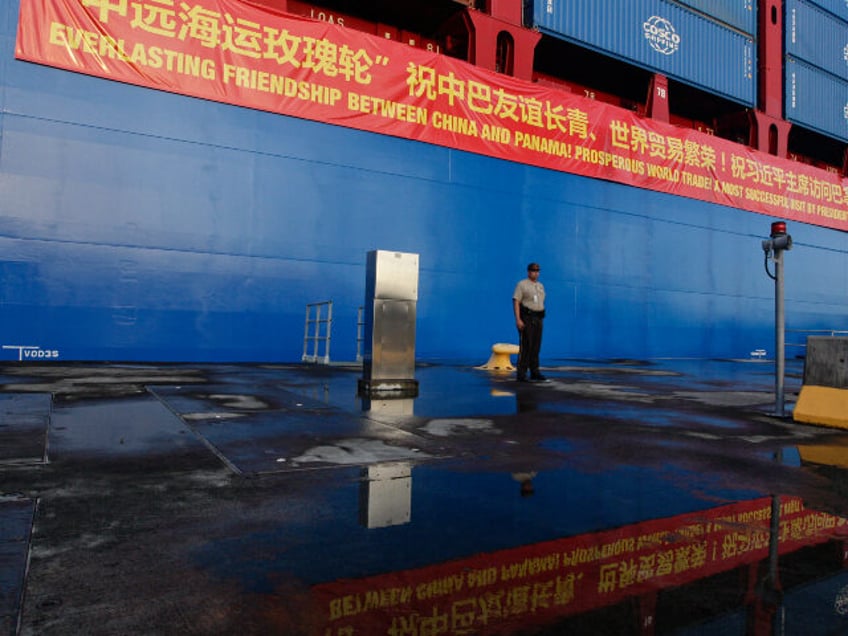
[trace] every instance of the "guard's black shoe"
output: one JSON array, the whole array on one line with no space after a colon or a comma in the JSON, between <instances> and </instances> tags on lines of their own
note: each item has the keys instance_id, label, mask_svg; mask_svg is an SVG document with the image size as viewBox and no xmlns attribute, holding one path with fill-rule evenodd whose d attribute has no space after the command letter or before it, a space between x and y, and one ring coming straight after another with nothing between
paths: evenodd
<instances>
[{"instance_id":1,"label":"guard's black shoe","mask_svg":"<svg viewBox=\"0 0 848 636\"><path fill-rule=\"evenodd\" d=\"M528 380L525 376L521 375L520 375L516 378L518 382L524 383L528 382Z\"/></svg>"},{"instance_id":2,"label":"guard's black shoe","mask_svg":"<svg viewBox=\"0 0 848 636\"><path fill-rule=\"evenodd\" d=\"M549 381L544 375L540 374L536 374L531 376L530 380L534 382L547 382Z\"/></svg>"}]
</instances>

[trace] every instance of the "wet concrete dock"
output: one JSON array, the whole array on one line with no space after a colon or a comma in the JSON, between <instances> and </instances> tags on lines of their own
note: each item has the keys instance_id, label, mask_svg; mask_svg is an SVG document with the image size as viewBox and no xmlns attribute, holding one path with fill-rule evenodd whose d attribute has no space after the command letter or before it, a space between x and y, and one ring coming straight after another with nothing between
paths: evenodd
<instances>
[{"instance_id":1,"label":"wet concrete dock","mask_svg":"<svg viewBox=\"0 0 848 636\"><path fill-rule=\"evenodd\" d=\"M547 368L548 384L519 385L510 377L455 364L421 364L416 371L421 393L415 400L362 401L355 393L361 370L354 365L2 365L0 377L0 634L266 634L339 636L467 634L848 634L848 433L773 417L774 368L769 362L744 360L598 361L563 360ZM789 408L800 385L801 361L789 361L786 385Z\"/></svg>"}]
</instances>

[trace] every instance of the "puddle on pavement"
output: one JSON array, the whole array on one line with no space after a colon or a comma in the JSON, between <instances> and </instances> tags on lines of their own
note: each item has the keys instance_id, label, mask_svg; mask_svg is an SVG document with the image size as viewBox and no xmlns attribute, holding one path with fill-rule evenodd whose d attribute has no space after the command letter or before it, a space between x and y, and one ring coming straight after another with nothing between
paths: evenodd
<instances>
[{"instance_id":1,"label":"puddle on pavement","mask_svg":"<svg viewBox=\"0 0 848 636\"><path fill-rule=\"evenodd\" d=\"M521 386L515 382L513 373L481 371L473 366L459 367L425 365L415 368L420 392L414 403L414 415L422 417L451 417L503 415L540 409L567 412L607 408L607 414L620 413L630 405L653 405L660 409L671 402L694 402L707 407L724 406L731 410L767 410L774 390L773 365L759 361L687 360L669 360L646 364L600 363L566 364L550 367L547 373L553 382L543 385ZM362 404L356 393L356 381L361 371L354 367L326 369L317 380L309 380L300 370L283 368L278 371L286 386L315 400L351 412L361 409ZM791 359L787 364L786 394L790 395L801 383L789 373L794 369L800 378L803 362Z\"/></svg>"},{"instance_id":2,"label":"puddle on pavement","mask_svg":"<svg viewBox=\"0 0 848 636\"><path fill-rule=\"evenodd\" d=\"M437 372L420 372L421 395L410 404L383 404L368 416L434 437L476 435L478 440L503 436L505 417L569 415L621 420L623 429L570 426L556 434L553 423L536 431L539 452L528 461L526 452L483 454L467 464L461 457L423 465L395 463L379 478L379 463L362 473L357 483L329 484L318 500L322 510L299 526L267 527L248 539L251 557L244 560L232 554L220 576L241 578L242 586L283 606L294 588L304 609L301 622L281 608L279 624L304 633L340 636L364 634L691 634L764 633L829 634L848 629L848 522L838 515L808 506L798 494L774 496L767 489L770 477L758 479L751 474L800 469L814 461L835 463L839 450L794 446L796 434L762 423L740 423L720 414L688 413L684 422L673 408L566 405L537 389L525 395L506 379L454 372L452 392L469 391L466 399L441 400ZM767 374L730 398L715 369L702 378L696 391L675 375L659 373L646 377L706 407L748 407L759 402ZM344 381L323 378L319 397L348 411L359 407ZM218 546L211 544L195 558L213 570ZM730 436L737 450L722 459L724 449L709 445ZM679 428L679 440L656 441L657 430ZM701 448L709 451L695 461L686 454ZM687 459L667 458L673 448ZM510 439L500 439L498 449L509 448ZM624 392L638 397L640 389L628 388ZM641 456L646 441L655 448Z\"/></svg>"},{"instance_id":3,"label":"puddle on pavement","mask_svg":"<svg viewBox=\"0 0 848 636\"><path fill-rule=\"evenodd\" d=\"M520 462L467 466L460 459L434 465L378 464L362 471L359 480L328 480L310 517L296 524L268 525L235 542L210 543L195 555L196 562L224 579L240 578L242 587L265 598L268 608L276 601L291 633L328 634L702 634L759 633L769 627L805 624L815 629L784 633L825 634L846 625L845 587L848 583L848 520L807 507L797 495L776 497L740 488L718 487L709 476L681 475L679 468L612 467L596 472L576 470L567 463L542 470ZM287 604L296 587L303 609L301 619L293 618ZM802 599L813 595L819 608L813 617ZM777 566L779 579L769 578ZM724 631L739 625L742 631Z\"/></svg>"}]
</instances>

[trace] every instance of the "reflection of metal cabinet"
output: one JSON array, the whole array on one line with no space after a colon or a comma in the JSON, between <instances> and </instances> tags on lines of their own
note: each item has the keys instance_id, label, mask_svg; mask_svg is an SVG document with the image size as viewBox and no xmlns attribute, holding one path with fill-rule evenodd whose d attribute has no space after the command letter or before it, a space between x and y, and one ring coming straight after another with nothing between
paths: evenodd
<instances>
[{"instance_id":1,"label":"reflection of metal cabinet","mask_svg":"<svg viewBox=\"0 0 848 636\"><path fill-rule=\"evenodd\" d=\"M364 468L360 485L360 524L368 528L375 528L399 525L409 523L411 518L411 467L405 463L387 463L372 465Z\"/></svg>"},{"instance_id":2,"label":"reflection of metal cabinet","mask_svg":"<svg viewBox=\"0 0 848 636\"><path fill-rule=\"evenodd\" d=\"M376 250L368 253L366 273L366 292L364 318L365 328L362 389L366 392L417 393L417 384L414 379L416 312L418 292L418 255L414 254Z\"/></svg>"}]
</instances>

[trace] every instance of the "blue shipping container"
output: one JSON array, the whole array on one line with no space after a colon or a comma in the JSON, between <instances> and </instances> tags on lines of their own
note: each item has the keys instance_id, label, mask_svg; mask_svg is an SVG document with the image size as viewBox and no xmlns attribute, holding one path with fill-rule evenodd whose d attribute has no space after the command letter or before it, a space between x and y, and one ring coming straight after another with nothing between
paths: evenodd
<instances>
[{"instance_id":1,"label":"blue shipping container","mask_svg":"<svg viewBox=\"0 0 848 636\"><path fill-rule=\"evenodd\" d=\"M848 83L791 57L787 56L785 64L785 119L829 136L848 142Z\"/></svg>"},{"instance_id":2,"label":"blue shipping container","mask_svg":"<svg viewBox=\"0 0 848 636\"><path fill-rule=\"evenodd\" d=\"M694 9L747 34L755 34L757 30L757 15L756 4L754 0L677 0L678 3Z\"/></svg>"},{"instance_id":3,"label":"blue shipping container","mask_svg":"<svg viewBox=\"0 0 848 636\"><path fill-rule=\"evenodd\" d=\"M755 42L752 38L666 0L534 0L534 24L543 32L602 52L749 106L756 103Z\"/></svg>"},{"instance_id":4,"label":"blue shipping container","mask_svg":"<svg viewBox=\"0 0 848 636\"><path fill-rule=\"evenodd\" d=\"M814 66L827 71L843 79L848 79L848 62L845 55L848 50L848 23L841 21L829 13L802 0L785 0L785 52L796 59L800 59Z\"/></svg>"},{"instance_id":5,"label":"blue shipping container","mask_svg":"<svg viewBox=\"0 0 848 636\"><path fill-rule=\"evenodd\" d=\"M843 20L848 21L848 2L845 0L812 0L813 3L835 15Z\"/></svg>"}]
</instances>

